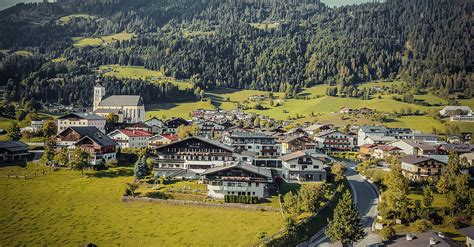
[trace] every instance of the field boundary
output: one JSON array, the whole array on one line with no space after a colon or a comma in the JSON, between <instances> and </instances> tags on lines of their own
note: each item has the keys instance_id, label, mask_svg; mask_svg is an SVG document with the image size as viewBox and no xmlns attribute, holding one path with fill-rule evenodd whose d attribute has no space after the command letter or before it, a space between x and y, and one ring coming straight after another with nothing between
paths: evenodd
<instances>
[{"instance_id":1,"label":"field boundary","mask_svg":"<svg viewBox=\"0 0 474 247\"><path fill-rule=\"evenodd\" d=\"M144 202L159 203L163 203L175 205L180 205L201 206L206 207L223 208L238 209L258 211L266 211L279 212L280 210L273 207L268 206L252 205L248 204L232 203L216 203L197 201L184 200L168 199L164 199L145 197L139 197L123 196L121 200L124 202Z\"/></svg>"}]
</instances>

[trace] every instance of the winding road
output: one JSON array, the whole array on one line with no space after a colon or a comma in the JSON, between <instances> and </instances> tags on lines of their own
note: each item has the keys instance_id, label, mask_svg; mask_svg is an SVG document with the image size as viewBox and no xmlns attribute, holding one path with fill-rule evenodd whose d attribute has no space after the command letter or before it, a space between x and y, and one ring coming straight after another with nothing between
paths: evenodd
<instances>
[{"instance_id":1,"label":"winding road","mask_svg":"<svg viewBox=\"0 0 474 247\"><path fill-rule=\"evenodd\" d=\"M379 235L372 233L371 229L377 214L378 192L375 186L366 181L365 179L354 170L356 165L352 163L346 163L347 168L345 173L353 193L353 199L361 217L361 222L364 227L367 234L365 238L353 245L363 247L381 242L381 239ZM319 236L315 235L307 246L332 246L332 244L328 237L324 233Z\"/></svg>"}]
</instances>

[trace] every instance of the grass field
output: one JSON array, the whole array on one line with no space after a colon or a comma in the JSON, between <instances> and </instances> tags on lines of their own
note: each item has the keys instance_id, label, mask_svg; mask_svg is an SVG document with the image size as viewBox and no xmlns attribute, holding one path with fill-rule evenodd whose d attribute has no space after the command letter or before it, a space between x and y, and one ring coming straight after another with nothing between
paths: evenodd
<instances>
[{"instance_id":1,"label":"grass field","mask_svg":"<svg viewBox=\"0 0 474 247\"><path fill-rule=\"evenodd\" d=\"M105 71L104 76L112 76L116 77L137 79L148 80L152 81L156 83L160 83L169 82L179 86L179 88L183 89L187 88L192 87L191 82L186 80L177 80L171 77L167 77L160 71L151 70L140 66L131 66L109 65L103 65L99 67L100 70Z\"/></svg>"},{"instance_id":2,"label":"grass field","mask_svg":"<svg viewBox=\"0 0 474 247\"><path fill-rule=\"evenodd\" d=\"M189 118L189 113L196 109L208 109L210 110L215 109L215 106L210 103L206 101L199 101L195 102L173 103L164 103L155 105L151 107L146 112L147 118L157 117L163 119L170 119L173 117L181 117L187 119Z\"/></svg>"},{"instance_id":3,"label":"grass field","mask_svg":"<svg viewBox=\"0 0 474 247\"><path fill-rule=\"evenodd\" d=\"M33 54L32 52L24 50L18 50L14 52L15 55L26 56L32 56Z\"/></svg>"},{"instance_id":4,"label":"grass field","mask_svg":"<svg viewBox=\"0 0 474 247\"><path fill-rule=\"evenodd\" d=\"M2 191L2 209L0 213L0 230L2 234L0 245L60 245L73 246L84 245L90 242L104 246L116 245L149 246L153 245L174 246L220 246L225 245L248 246L257 240L258 233L265 232L270 235L279 230L283 224L281 216L278 212L249 211L230 209L182 206L153 203L126 203L119 201L127 182L132 182L132 167L120 167L112 170L100 172L87 172L84 176L78 171L63 170L49 173L36 179L10 179L0 178L0 187ZM0 174L34 174L34 168L4 167L0 169ZM40 174L42 170L36 170Z\"/></svg>"},{"instance_id":5,"label":"grass field","mask_svg":"<svg viewBox=\"0 0 474 247\"><path fill-rule=\"evenodd\" d=\"M73 37L72 39L74 42L74 47L75 47L98 46L112 43L116 41L129 40L135 35L132 33L125 32L121 32L113 35L109 35L93 38L95 37Z\"/></svg>"},{"instance_id":6,"label":"grass field","mask_svg":"<svg viewBox=\"0 0 474 247\"><path fill-rule=\"evenodd\" d=\"M95 18L97 17L86 14L71 14L73 15L69 15L61 17L58 21L58 23L62 25L70 23L70 21L74 18L80 18L92 20L90 19L97 19Z\"/></svg>"},{"instance_id":7,"label":"grass field","mask_svg":"<svg viewBox=\"0 0 474 247\"><path fill-rule=\"evenodd\" d=\"M250 23L248 24L254 28L262 30L266 30L277 29L280 25L280 23L278 22L271 22L267 23Z\"/></svg>"}]
</instances>

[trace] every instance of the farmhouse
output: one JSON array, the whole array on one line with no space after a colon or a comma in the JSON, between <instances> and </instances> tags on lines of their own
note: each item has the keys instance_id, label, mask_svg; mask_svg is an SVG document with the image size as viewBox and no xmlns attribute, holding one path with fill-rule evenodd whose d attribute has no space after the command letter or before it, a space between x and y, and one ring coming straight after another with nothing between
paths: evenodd
<instances>
[{"instance_id":1,"label":"farmhouse","mask_svg":"<svg viewBox=\"0 0 474 247\"><path fill-rule=\"evenodd\" d=\"M148 140L152 135L152 133L147 131L139 130L119 129L121 130L115 130L108 134L108 136L118 143L118 145L122 148L143 148L148 146Z\"/></svg>"},{"instance_id":2,"label":"farmhouse","mask_svg":"<svg viewBox=\"0 0 474 247\"><path fill-rule=\"evenodd\" d=\"M448 116L463 115L467 115L472 112L472 111L469 106L446 106L441 110L439 112L441 116Z\"/></svg>"},{"instance_id":3,"label":"farmhouse","mask_svg":"<svg viewBox=\"0 0 474 247\"><path fill-rule=\"evenodd\" d=\"M265 168L257 167L241 162L234 162L230 165L229 165L207 169L202 175L201 181L207 184L208 192L208 197L223 199L227 195L239 195L256 196L259 198L263 198L268 197L268 186L273 182L270 170Z\"/></svg>"},{"instance_id":4,"label":"farmhouse","mask_svg":"<svg viewBox=\"0 0 474 247\"><path fill-rule=\"evenodd\" d=\"M79 127L95 127L105 134L105 129L106 119L96 114L92 113L70 113L65 115L58 118L57 121L57 126L58 128L57 133L59 133L70 127L76 126Z\"/></svg>"},{"instance_id":5,"label":"farmhouse","mask_svg":"<svg viewBox=\"0 0 474 247\"><path fill-rule=\"evenodd\" d=\"M71 126L60 132L56 137L57 146L60 147L69 147L73 145L78 141L84 137L87 136L101 136L106 135L100 131L97 127L93 126Z\"/></svg>"},{"instance_id":6,"label":"farmhouse","mask_svg":"<svg viewBox=\"0 0 474 247\"><path fill-rule=\"evenodd\" d=\"M401 163L403 174L407 177L413 180L425 180L429 178L434 180L438 180L443 173L446 165L446 163L442 162L431 157L416 155L411 155L398 159Z\"/></svg>"},{"instance_id":7,"label":"farmhouse","mask_svg":"<svg viewBox=\"0 0 474 247\"><path fill-rule=\"evenodd\" d=\"M329 161L326 157L318 156L314 153L307 152L303 151L298 151L281 157L280 158L283 162L282 174L284 179L290 182L320 181L326 180L326 172L323 168L325 164L329 162Z\"/></svg>"},{"instance_id":8,"label":"farmhouse","mask_svg":"<svg viewBox=\"0 0 474 247\"><path fill-rule=\"evenodd\" d=\"M116 148L117 144L110 138L104 134L96 134L91 136L87 135L83 137L74 144L75 148L80 148L86 151L90 156L89 162L93 165L100 164L116 158Z\"/></svg>"},{"instance_id":9,"label":"farmhouse","mask_svg":"<svg viewBox=\"0 0 474 247\"><path fill-rule=\"evenodd\" d=\"M5 162L18 160L25 159L29 154L27 145L21 142L17 141L0 141L0 162Z\"/></svg>"},{"instance_id":10,"label":"farmhouse","mask_svg":"<svg viewBox=\"0 0 474 247\"><path fill-rule=\"evenodd\" d=\"M156 163L157 161L157 168L167 169L172 168L177 170L184 169L189 169L198 172L202 172L207 169L217 167L236 160L233 148L216 141L200 137L191 137L158 147L153 151L157 156Z\"/></svg>"},{"instance_id":11,"label":"farmhouse","mask_svg":"<svg viewBox=\"0 0 474 247\"><path fill-rule=\"evenodd\" d=\"M105 117L111 113L116 114L119 118L119 122L124 123L122 122L130 123L145 122L145 107L142 99L140 95L113 95L104 99L105 93L105 88L99 84L94 87L93 108L94 113L103 117Z\"/></svg>"}]
</instances>

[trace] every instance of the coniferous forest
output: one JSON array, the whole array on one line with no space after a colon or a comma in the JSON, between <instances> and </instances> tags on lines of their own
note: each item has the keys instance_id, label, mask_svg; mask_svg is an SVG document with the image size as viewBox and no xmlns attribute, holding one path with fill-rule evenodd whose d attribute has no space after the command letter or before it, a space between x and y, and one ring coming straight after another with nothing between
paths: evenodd
<instances>
[{"instance_id":1,"label":"coniferous forest","mask_svg":"<svg viewBox=\"0 0 474 247\"><path fill-rule=\"evenodd\" d=\"M183 89L171 83L156 83L139 79L101 78L109 93L122 94L141 93L146 103L154 103L189 99L197 97L201 90L220 88L256 89L277 92L285 92L319 84L328 84L344 88L368 81L400 78L411 83L416 88L423 88L443 97L458 94L469 99L474 94L472 47L472 18L473 2L469 0L396 0L335 8L330 8L316 0L74 0L61 0L56 3L20 4L0 12L0 49L7 52L0 52L0 86L6 86L6 99L17 101L32 99L52 103L90 105L92 89L100 65L114 64L139 66L163 72L168 77L179 79L191 79L194 88ZM100 45L79 47L74 45L74 37L101 37L123 32L133 33L133 39L110 42ZM73 17L62 23L59 18L79 13L95 18Z\"/></svg>"}]
</instances>

